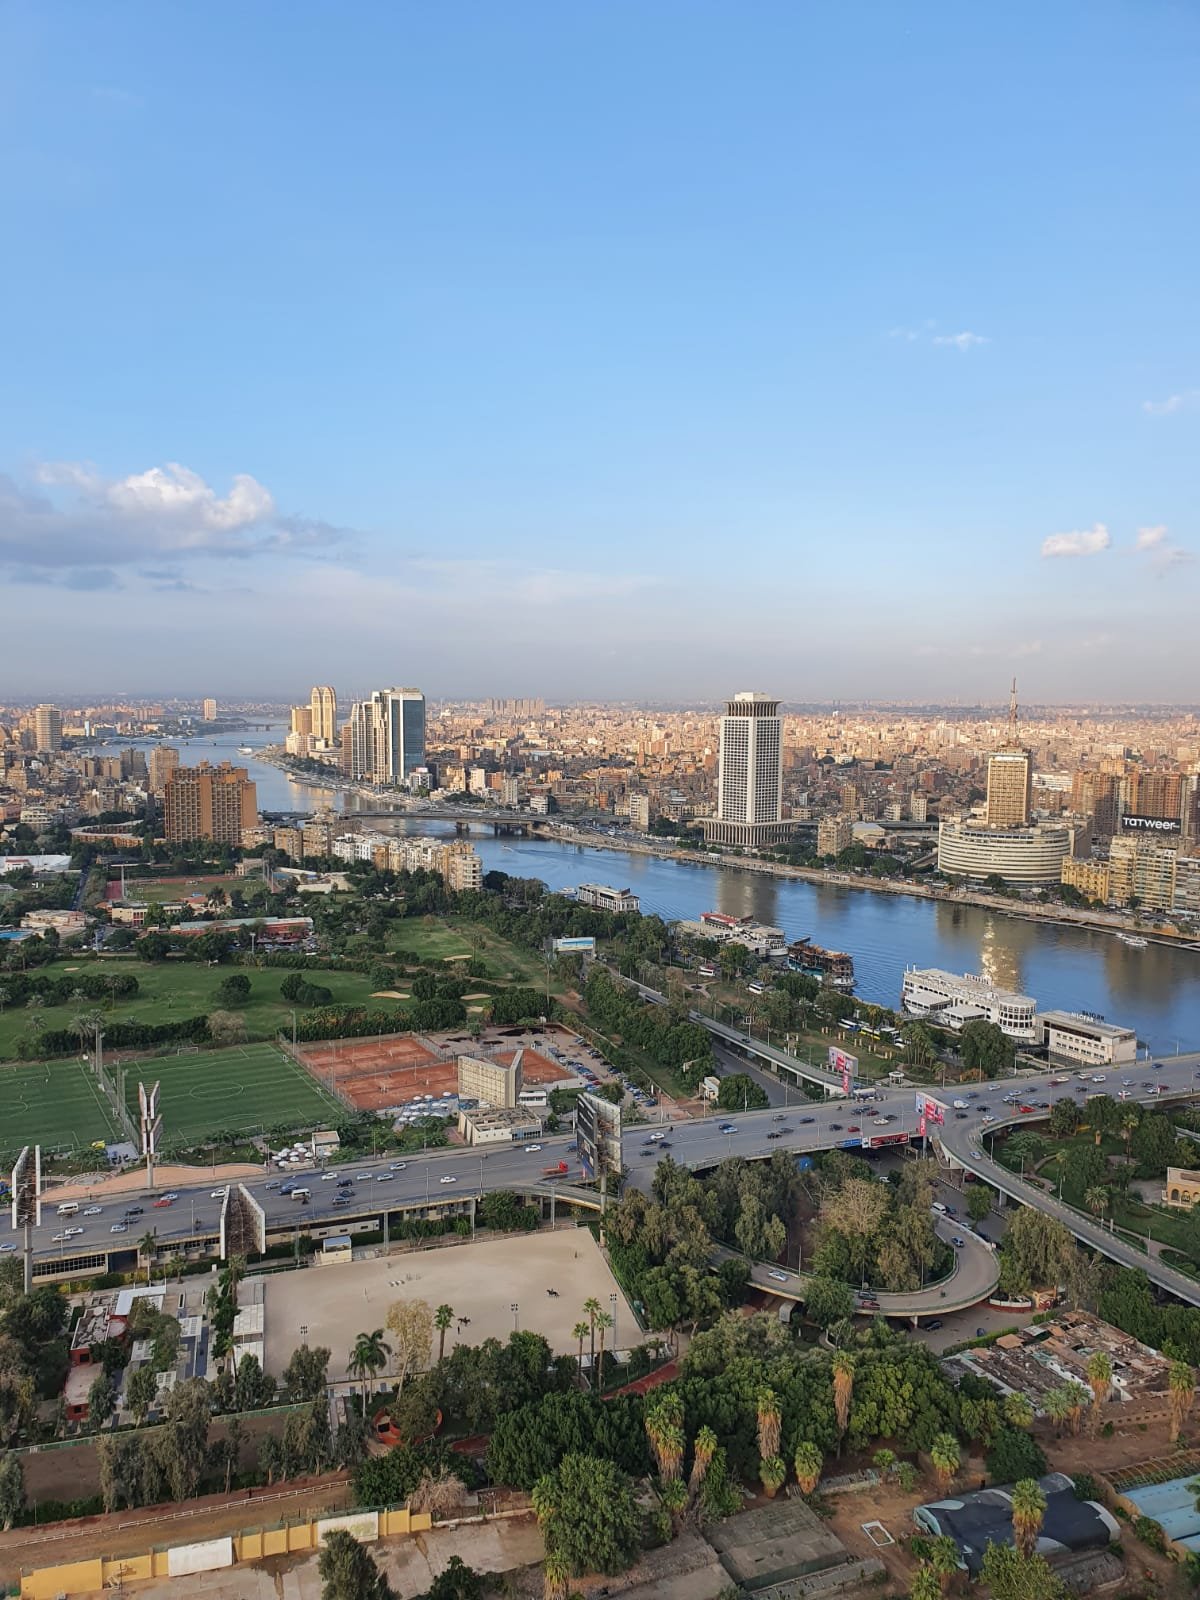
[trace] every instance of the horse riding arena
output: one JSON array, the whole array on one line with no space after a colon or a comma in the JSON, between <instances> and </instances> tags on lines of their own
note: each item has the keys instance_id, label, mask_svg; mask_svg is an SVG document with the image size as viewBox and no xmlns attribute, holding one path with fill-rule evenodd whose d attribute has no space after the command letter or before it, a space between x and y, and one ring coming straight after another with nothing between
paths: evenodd
<instances>
[{"instance_id":1,"label":"horse riding arena","mask_svg":"<svg viewBox=\"0 0 1200 1600\"><path fill-rule=\"evenodd\" d=\"M298 1045L295 1055L319 1083L357 1110L376 1112L408 1103L427 1094L437 1098L457 1091L457 1052L472 1054L479 1048L467 1040L460 1045L444 1042L439 1049L411 1034ZM525 1048L521 1071L526 1085L557 1083L569 1076L562 1067L536 1050ZM512 1061L514 1050L486 1049L489 1058L504 1062Z\"/></svg>"}]
</instances>

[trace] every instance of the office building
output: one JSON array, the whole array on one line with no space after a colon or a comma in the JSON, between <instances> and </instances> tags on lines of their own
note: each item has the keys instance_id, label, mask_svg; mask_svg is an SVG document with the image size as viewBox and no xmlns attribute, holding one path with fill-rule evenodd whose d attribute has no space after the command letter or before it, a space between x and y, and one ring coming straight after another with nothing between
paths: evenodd
<instances>
[{"instance_id":1,"label":"office building","mask_svg":"<svg viewBox=\"0 0 1200 1600\"><path fill-rule=\"evenodd\" d=\"M1110 900L1117 905L1133 905L1153 910L1170 911L1174 904L1177 850L1143 837L1118 837L1111 842L1109 859L1110 879Z\"/></svg>"},{"instance_id":2,"label":"office building","mask_svg":"<svg viewBox=\"0 0 1200 1600\"><path fill-rule=\"evenodd\" d=\"M294 735L311 736L313 729L312 710L307 706L293 706L290 712L290 732Z\"/></svg>"},{"instance_id":3,"label":"office building","mask_svg":"<svg viewBox=\"0 0 1200 1600\"><path fill-rule=\"evenodd\" d=\"M1014 678L1010 699L1008 740L988 760L986 819L989 827L1008 829L1026 827L1030 821L1032 793L1032 764L1030 752L1022 747L1018 740L1016 682Z\"/></svg>"},{"instance_id":4,"label":"office building","mask_svg":"<svg viewBox=\"0 0 1200 1600\"><path fill-rule=\"evenodd\" d=\"M327 744L334 744L337 739L337 702L335 690L329 686L314 686L311 691L310 700L310 725L308 730L317 739Z\"/></svg>"},{"instance_id":5,"label":"office building","mask_svg":"<svg viewBox=\"0 0 1200 1600\"><path fill-rule=\"evenodd\" d=\"M303 853L303 837L301 829L291 826L276 827L272 832L272 845L275 850L285 853L293 862L301 860Z\"/></svg>"},{"instance_id":6,"label":"office building","mask_svg":"<svg viewBox=\"0 0 1200 1600\"><path fill-rule=\"evenodd\" d=\"M55 706L44 704L36 708L34 716L34 726L36 749L39 753L58 753L62 747L63 720L61 710Z\"/></svg>"},{"instance_id":7,"label":"office building","mask_svg":"<svg viewBox=\"0 0 1200 1600\"><path fill-rule=\"evenodd\" d=\"M148 760L148 781L151 792L160 796L164 793L168 779L178 768L180 764L179 750L172 746L158 745L151 750Z\"/></svg>"},{"instance_id":8,"label":"office building","mask_svg":"<svg viewBox=\"0 0 1200 1600\"><path fill-rule=\"evenodd\" d=\"M463 1054L458 1057L458 1092L460 1100L471 1099L490 1109L510 1109L516 1107L522 1086L522 1065L523 1051L518 1049L508 1063Z\"/></svg>"},{"instance_id":9,"label":"office building","mask_svg":"<svg viewBox=\"0 0 1200 1600\"><path fill-rule=\"evenodd\" d=\"M1135 1030L1110 1024L1087 1015L1053 1010L1039 1014L1037 1021L1042 1030L1043 1042L1051 1060L1081 1065L1122 1065L1134 1062L1137 1056L1137 1041Z\"/></svg>"},{"instance_id":10,"label":"office building","mask_svg":"<svg viewBox=\"0 0 1200 1600\"><path fill-rule=\"evenodd\" d=\"M851 821L846 817L839 815L820 819L817 826L816 847L818 856L836 856L850 845L853 839L853 831Z\"/></svg>"},{"instance_id":11,"label":"office building","mask_svg":"<svg viewBox=\"0 0 1200 1600\"><path fill-rule=\"evenodd\" d=\"M778 701L752 692L739 692L728 703L720 724L717 809L716 817L701 821L706 842L755 848L784 839L792 833L794 824L782 821L782 728Z\"/></svg>"},{"instance_id":12,"label":"office building","mask_svg":"<svg viewBox=\"0 0 1200 1600\"><path fill-rule=\"evenodd\" d=\"M1106 904L1110 896L1110 866L1108 862L1084 858L1067 857L1062 864L1060 882L1065 886L1074 888L1087 899Z\"/></svg>"},{"instance_id":13,"label":"office building","mask_svg":"<svg viewBox=\"0 0 1200 1600\"><path fill-rule=\"evenodd\" d=\"M464 1142L470 1146L520 1143L538 1139L543 1129L542 1120L534 1110L518 1107L509 1108L460 1110L457 1123L458 1131Z\"/></svg>"},{"instance_id":14,"label":"office building","mask_svg":"<svg viewBox=\"0 0 1200 1600\"><path fill-rule=\"evenodd\" d=\"M1074 813L1092 818L1095 833L1102 838L1110 838L1117 832L1120 809L1121 781L1119 775L1109 772L1084 770L1073 775L1071 791L1071 808Z\"/></svg>"},{"instance_id":15,"label":"office building","mask_svg":"<svg viewBox=\"0 0 1200 1600\"><path fill-rule=\"evenodd\" d=\"M215 768L206 763L194 768L178 768L167 777L164 798L164 834L169 842L209 839L217 843L239 844L244 830L257 825L256 787L244 768L235 768L226 762Z\"/></svg>"},{"instance_id":16,"label":"office building","mask_svg":"<svg viewBox=\"0 0 1200 1600\"><path fill-rule=\"evenodd\" d=\"M205 722L212 722L217 719L218 709L217 699L209 697L204 699L202 703L202 717Z\"/></svg>"},{"instance_id":17,"label":"office building","mask_svg":"<svg viewBox=\"0 0 1200 1600\"><path fill-rule=\"evenodd\" d=\"M628 888L619 889L606 885L588 883L579 885L574 895L578 903L593 908L616 913L638 914L640 910L640 898Z\"/></svg>"},{"instance_id":18,"label":"office building","mask_svg":"<svg viewBox=\"0 0 1200 1600\"><path fill-rule=\"evenodd\" d=\"M350 718L351 738L351 777L380 785L403 784L425 761L425 701L422 692L412 688L391 688L374 692L368 700L353 704Z\"/></svg>"},{"instance_id":19,"label":"office building","mask_svg":"<svg viewBox=\"0 0 1200 1600\"><path fill-rule=\"evenodd\" d=\"M1026 1043L1040 1042L1041 1035L1037 1023L1037 1002L1031 997L999 988L984 977L970 974L957 975L938 969L906 969L902 984L901 1007L907 1013L956 1030L973 1020L984 1020L995 1024L1012 1039Z\"/></svg>"},{"instance_id":20,"label":"office building","mask_svg":"<svg viewBox=\"0 0 1200 1600\"><path fill-rule=\"evenodd\" d=\"M1061 882L1062 863L1071 852L1072 832L1070 828L1055 824L1042 824L1004 829L958 820L940 822L938 833L938 871L945 875L982 879L994 875L1017 887L1045 886Z\"/></svg>"}]
</instances>

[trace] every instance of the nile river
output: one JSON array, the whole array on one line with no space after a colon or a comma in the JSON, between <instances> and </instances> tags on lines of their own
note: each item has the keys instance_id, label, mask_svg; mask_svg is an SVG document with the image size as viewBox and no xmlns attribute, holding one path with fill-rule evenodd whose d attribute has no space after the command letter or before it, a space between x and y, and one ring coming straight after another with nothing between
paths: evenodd
<instances>
[{"instance_id":1,"label":"nile river","mask_svg":"<svg viewBox=\"0 0 1200 1600\"><path fill-rule=\"evenodd\" d=\"M1130 1027L1156 1052L1200 1048L1200 953L1153 944L1144 949L1129 948L1109 933L1033 921L953 903L777 878L723 866L693 865L625 852L575 846L548 839L495 839L489 830L476 829L471 837L487 869L540 878L555 890L590 881L629 887L641 897L642 910L670 920L716 910L782 927L790 939L804 936L854 956L859 997L896 1006L905 965L982 973L999 985L1033 995L1041 1006L1085 1010ZM228 759L247 766L258 785L258 804L266 810L307 811L326 804L352 813L357 798L294 781L269 764L237 753L238 746L278 742L281 732L218 735L180 746L184 761ZM404 819L372 826L423 834L453 834L453 825Z\"/></svg>"}]
</instances>

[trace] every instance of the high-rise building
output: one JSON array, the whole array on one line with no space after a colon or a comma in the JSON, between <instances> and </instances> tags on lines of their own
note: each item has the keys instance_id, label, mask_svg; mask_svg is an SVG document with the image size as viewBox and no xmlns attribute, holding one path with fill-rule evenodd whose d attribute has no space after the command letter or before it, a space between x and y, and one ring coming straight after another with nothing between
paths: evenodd
<instances>
[{"instance_id":1,"label":"high-rise building","mask_svg":"<svg viewBox=\"0 0 1200 1600\"><path fill-rule=\"evenodd\" d=\"M838 855L841 851L849 847L853 840L853 830L851 820L844 816L839 815L819 819L816 840L817 855L822 857Z\"/></svg>"},{"instance_id":2,"label":"high-rise building","mask_svg":"<svg viewBox=\"0 0 1200 1600\"><path fill-rule=\"evenodd\" d=\"M244 768L236 768L225 762L214 768L205 762L194 768L178 768L167 778L164 800L164 830L166 839L172 843L208 838L217 843L240 844L243 831L257 824L256 787Z\"/></svg>"},{"instance_id":3,"label":"high-rise building","mask_svg":"<svg viewBox=\"0 0 1200 1600\"><path fill-rule=\"evenodd\" d=\"M218 707L216 698L204 698L202 705L202 712L203 720L207 722L212 722L217 719Z\"/></svg>"},{"instance_id":4,"label":"high-rise building","mask_svg":"<svg viewBox=\"0 0 1200 1600\"><path fill-rule=\"evenodd\" d=\"M43 704L36 708L34 717L36 748L38 752L55 753L61 751L63 722L61 710L53 705Z\"/></svg>"},{"instance_id":5,"label":"high-rise building","mask_svg":"<svg viewBox=\"0 0 1200 1600\"><path fill-rule=\"evenodd\" d=\"M374 692L369 700L355 703L351 711L351 777L379 784L399 784L405 782L416 769L424 765L425 737L425 700L421 691L411 688L391 688Z\"/></svg>"},{"instance_id":6,"label":"high-rise building","mask_svg":"<svg viewBox=\"0 0 1200 1600\"><path fill-rule=\"evenodd\" d=\"M1092 817L1095 834L1108 839L1117 832L1119 819L1121 778L1113 772L1082 770L1073 775L1071 793L1071 809L1078 814Z\"/></svg>"},{"instance_id":7,"label":"high-rise building","mask_svg":"<svg viewBox=\"0 0 1200 1600\"><path fill-rule=\"evenodd\" d=\"M792 831L792 824L782 821L782 728L778 701L752 692L740 692L727 702L720 726L717 815L702 822L706 840L720 844L756 847L783 839Z\"/></svg>"},{"instance_id":8,"label":"high-rise building","mask_svg":"<svg viewBox=\"0 0 1200 1600\"><path fill-rule=\"evenodd\" d=\"M337 702L335 690L329 686L314 686L311 691L310 702L311 724L308 730L315 738L332 745L337 739Z\"/></svg>"},{"instance_id":9,"label":"high-rise building","mask_svg":"<svg viewBox=\"0 0 1200 1600\"><path fill-rule=\"evenodd\" d=\"M293 706L290 712L290 733L307 736L313 733L313 721L312 712L309 706Z\"/></svg>"},{"instance_id":10,"label":"high-rise building","mask_svg":"<svg viewBox=\"0 0 1200 1600\"><path fill-rule=\"evenodd\" d=\"M1124 905L1136 902L1139 906L1158 911L1170 910L1174 901L1177 852L1173 847L1165 847L1152 840L1137 838L1114 838L1110 848L1110 898L1115 904Z\"/></svg>"},{"instance_id":11,"label":"high-rise building","mask_svg":"<svg viewBox=\"0 0 1200 1600\"><path fill-rule=\"evenodd\" d=\"M1020 745L1017 735L1016 682L1014 678L1010 703L1008 741L988 759L987 822L989 827L1009 829L1026 827L1030 820L1032 792L1032 764L1030 752Z\"/></svg>"},{"instance_id":12,"label":"high-rise building","mask_svg":"<svg viewBox=\"0 0 1200 1600\"><path fill-rule=\"evenodd\" d=\"M910 819L916 823L923 823L927 821L928 813L928 796L914 791L910 796L909 803L909 811Z\"/></svg>"},{"instance_id":13,"label":"high-rise building","mask_svg":"<svg viewBox=\"0 0 1200 1600\"><path fill-rule=\"evenodd\" d=\"M178 769L180 762L179 750L172 746L158 745L151 750L148 761L149 785L152 793L160 796L164 793L168 779Z\"/></svg>"},{"instance_id":14,"label":"high-rise building","mask_svg":"<svg viewBox=\"0 0 1200 1600\"><path fill-rule=\"evenodd\" d=\"M1180 823L1182 814L1184 793L1184 777L1180 772L1135 769L1126 778L1124 813L1131 816Z\"/></svg>"}]
</instances>

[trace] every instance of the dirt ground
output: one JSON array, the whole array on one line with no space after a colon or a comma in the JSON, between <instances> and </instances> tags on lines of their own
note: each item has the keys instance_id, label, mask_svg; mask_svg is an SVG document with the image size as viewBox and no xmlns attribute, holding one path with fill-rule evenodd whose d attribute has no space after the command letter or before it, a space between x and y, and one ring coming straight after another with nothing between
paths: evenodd
<instances>
[{"instance_id":1,"label":"dirt ground","mask_svg":"<svg viewBox=\"0 0 1200 1600\"><path fill-rule=\"evenodd\" d=\"M51 1184L56 1202L71 1199L103 1199L106 1195L142 1191L147 1184L144 1166L137 1166L119 1174L101 1173L72 1177L61 1185ZM198 1167L179 1164L164 1164L155 1167L156 1187L184 1186L207 1181L221 1183L262 1177L263 1167L255 1164L235 1163L215 1166Z\"/></svg>"},{"instance_id":2,"label":"dirt ground","mask_svg":"<svg viewBox=\"0 0 1200 1600\"><path fill-rule=\"evenodd\" d=\"M633 1314L588 1229L567 1229L558 1232L494 1239L268 1277L265 1292L265 1369L278 1377L296 1346L300 1324L306 1325L308 1343L331 1349L330 1378L346 1379L348 1354L358 1332L384 1326L388 1307L396 1300L422 1298L432 1306L450 1304L461 1321L451 1325L445 1346L448 1352L458 1341L476 1345L490 1336L505 1340L515 1327L543 1334L556 1353L574 1353L578 1346L570 1331L581 1318L583 1302L594 1295L608 1313L611 1295L616 1295L617 1343L624 1349L641 1337Z\"/></svg>"}]
</instances>

